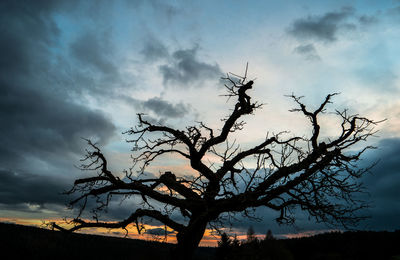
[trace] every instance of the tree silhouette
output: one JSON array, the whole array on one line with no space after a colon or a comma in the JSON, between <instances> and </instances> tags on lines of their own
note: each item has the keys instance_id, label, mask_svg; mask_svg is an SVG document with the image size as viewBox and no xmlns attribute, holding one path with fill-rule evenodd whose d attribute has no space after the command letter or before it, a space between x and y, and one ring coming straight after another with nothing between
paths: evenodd
<instances>
[{"instance_id":1,"label":"tree silhouette","mask_svg":"<svg viewBox=\"0 0 400 260\"><path fill-rule=\"evenodd\" d=\"M245 242L250 243L251 243L257 240L257 238L255 234L254 228L251 226L250 226L247 231L247 241Z\"/></svg>"},{"instance_id":2,"label":"tree silhouette","mask_svg":"<svg viewBox=\"0 0 400 260\"><path fill-rule=\"evenodd\" d=\"M264 239L265 240L273 240L274 238L271 230L269 228Z\"/></svg>"},{"instance_id":3,"label":"tree silhouette","mask_svg":"<svg viewBox=\"0 0 400 260\"><path fill-rule=\"evenodd\" d=\"M133 167L124 172L124 176L116 174L109 169L107 159L96 144L88 140L89 148L83 160L82 170L95 170L96 175L76 180L70 194L77 193L81 195L70 202L72 206L79 205L79 215L71 221L73 227L68 229L54 223L52 227L65 231L74 231L86 228L125 228L132 223L141 232L143 222L151 218L175 231L177 240L176 259L190 259L202 238L207 227L228 214L243 213L248 216L252 209L259 207L268 207L278 212L277 222L282 223L292 223L294 219L293 209L297 206L319 222L334 223L345 225L357 223L361 218L354 212L368 205L354 198L353 194L362 191L362 187L357 181L369 168L358 168L357 162L365 151L373 147L367 146L356 152L352 148L374 134L374 125L379 123L360 116L349 114L347 110L334 112L341 121L337 127L339 133L336 137L320 138L321 126L319 122L336 93L327 95L321 104L315 110L311 110L301 101L301 97L293 95L289 96L298 107L290 112L299 112L308 119L312 130L302 136L292 136L286 131L274 134L266 134L265 140L250 148L244 148L229 138L233 133L244 129L245 124L244 117L251 114L263 105L253 102L247 91L252 89L254 82L246 79L247 70L243 78L231 73L226 76L227 97L235 102L227 117L222 120L222 126L218 131L201 122L182 130L149 121L143 114L138 114L138 125L125 132L133 138L127 141L133 145ZM123 220L115 222L99 221L97 213L106 210L111 198L120 198L133 197L137 200L141 200L141 207L135 210ZM148 167L161 157L170 154L175 154L185 159L196 174L192 175L168 171L160 173L159 177L146 177ZM89 221L81 217L90 198L96 199L95 221ZM209 155L220 158L220 164L209 164L205 158Z\"/></svg>"},{"instance_id":4,"label":"tree silhouette","mask_svg":"<svg viewBox=\"0 0 400 260\"><path fill-rule=\"evenodd\" d=\"M216 259L229 259L232 249L232 241L228 235L224 232L223 232L220 237L220 241L218 241L218 247L216 251Z\"/></svg>"}]
</instances>

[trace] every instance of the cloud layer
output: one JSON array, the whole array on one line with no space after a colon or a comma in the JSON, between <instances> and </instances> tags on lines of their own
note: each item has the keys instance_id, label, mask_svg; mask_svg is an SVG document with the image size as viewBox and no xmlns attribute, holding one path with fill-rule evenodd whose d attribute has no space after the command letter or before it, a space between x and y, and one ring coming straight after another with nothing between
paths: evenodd
<instances>
[{"instance_id":1,"label":"cloud layer","mask_svg":"<svg viewBox=\"0 0 400 260\"><path fill-rule=\"evenodd\" d=\"M270 3L260 1L255 4L228 5L214 2L167 3L160 1L119 1L111 3L104 1L93 3L85 1L2 1L0 5L0 46L2 53L0 61L0 202L2 209L24 211L32 205L62 207L68 198L57 195L70 186L79 172L72 166L78 163L85 145L81 137L97 140L120 169L129 166L129 148L121 148L120 132L135 124L135 113L147 113L149 119L173 125L182 130L195 116L197 107L206 115L205 122L218 122L226 104L213 99L216 92L214 84L223 74L223 68L235 72L243 70L243 64L249 60L249 73L255 72L257 87L252 90L256 99L270 103L259 115L262 121L253 123L250 119L245 132L247 145L260 136L259 125L276 116L276 125L288 125L279 116L280 104L274 99L294 89L302 94L323 95L337 87L353 92L353 96L339 102L350 103L361 111L371 111L383 114L382 107L386 104L395 126L399 120L395 111L399 104L396 98L399 90L398 76L399 8L395 3L366 6L357 2L354 7L342 7L338 4L301 6L297 4L298 13L290 13L287 3L280 3L271 8ZM373 170L374 174L364 178L374 206L368 213L373 217L364 224L366 228L389 229L395 227L400 216L398 200L400 159L398 133L391 128L391 139L384 135L377 150L367 155L366 162L383 159ZM276 216L275 212L260 210L258 215L265 220L256 224L245 220L236 226L245 230L252 224L260 234L271 228L275 234L284 229L271 223ZM110 218L125 218L135 206L132 201L121 208L116 202L111 205ZM299 212L299 226L311 229L321 228ZM297 123L289 122L296 132ZM303 62L296 55L308 60ZM155 229L151 233L162 231ZM175 163L172 159L168 165Z\"/></svg>"},{"instance_id":2,"label":"cloud layer","mask_svg":"<svg viewBox=\"0 0 400 260\"><path fill-rule=\"evenodd\" d=\"M355 28L354 24L345 22L347 19L354 14L354 8L347 7L340 10L341 11L329 12L319 16L309 16L295 20L291 26L288 30L289 34L301 40L312 39L328 43L336 41L338 36L338 33L344 30L351 30Z\"/></svg>"},{"instance_id":3,"label":"cloud layer","mask_svg":"<svg viewBox=\"0 0 400 260\"><path fill-rule=\"evenodd\" d=\"M362 29L365 29L379 22L378 16L372 15L358 15L355 8L348 6L346 7L342 7L340 10L327 12L319 15L309 15L305 17L295 19L286 29L286 33L294 38L301 43L301 44L294 48L294 52L303 56L308 60L312 60L316 61L321 59L315 46L317 44L331 45L337 42L346 35L357 33Z\"/></svg>"},{"instance_id":4,"label":"cloud layer","mask_svg":"<svg viewBox=\"0 0 400 260\"><path fill-rule=\"evenodd\" d=\"M43 205L48 203L55 204L65 205L68 199L60 193L67 190L68 186L63 183L62 178L43 176L26 173L18 173L4 170L0 170L0 204L14 205L25 204Z\"/></svg>"},{"instance_id":5,"label":"cloud layer","mask_svg":"<svg viewBox=\"0 0 400 260\"><path fill-rule=\"evenodd\" d=\"M25 157L34 157L49 161L53 157L61 157L78 152L82 137L89 137L93 136L105 143L113 136L115 129L114 125L102 112L94 110L76 103L70 98L69 91L61 86L54 75L54 63L52 49L56 47L59 31L49 13L58 6L51 1L47 5L43 2L37 5L29 6L10 1L2 4L2 10L1 22L8 25L2 27L1 32L0 46L5 50L0 63L0 78L1 90L0 101L1 125L0 129L1 157L1 167L10 168L20 164L26 165Z\"/></svg>"},{"instance_id":6,"label":"cloud layer","mask_svg":"<svg viewBox=\"0 0 400 260\"><path fill-rule=\"evenodd\" d=\"M178 86L186 87L190 87L191 83L202 82L209 80L214 80L220 78L223 74L218 64L211 65L211 64L204 62L198 60L197 55L198 47L193 47L195 48L189 49L179 50L174 52L171 57L172 61L169 65L161 65L159 68L161 73L163 77L163 81L165 85L170 85L174 84Z\"/></svg>"},{"instance_id":7,"label":"cloud layer","mask_svg":"<svg viewBox=\"0 0 400 260\"><path fill-rule=\"evenodd\" d=\"M0 203L10 209L17 209L26 204L44 205L49 203L54 204L65 205L66 198L58 195L67 188L76 171L73 167L82 152L83 137L87 138L91 137L101 142L106 143L114 136L116 128L109 118L102 112L82 105L72 99L70 89L59 82L66 81L61 72L66 68L55 67L57 63L55 50L59 40L60 32L52 17L52 13L70 7L66 2L52 1L39 1L31 4L13 1L5 1L0 5L1 11L0 21L3 25L0 30L1 34L0 45L3 51L0 61L0 168ZM69 177L65 176L65 172L69 172Z\"/></svg>"}]
</instances>

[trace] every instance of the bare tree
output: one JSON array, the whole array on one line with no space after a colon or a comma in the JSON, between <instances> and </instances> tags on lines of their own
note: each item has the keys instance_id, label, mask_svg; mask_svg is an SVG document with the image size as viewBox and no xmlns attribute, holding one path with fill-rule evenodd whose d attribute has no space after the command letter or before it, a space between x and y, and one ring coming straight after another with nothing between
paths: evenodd
<instances>
[{"instance_id":1,"label":"bare tree","mask_svg":"<svg viewBox=\"0 0 400 260\"><path fill-rule=\"evenodd\" d=\"M247 241L245 242L250 243L257 242L258 240L255 234L254 228L251 226L250 226L247 231Z\"/></svg>"},{"instance_id":2,"label":"bare tree","mask_svg":"<svg viewBox=\"0 0 400 260\"><path fill-rule=\"evenodd\" d=\"M123 178L110 170L106 158L98 146L90 141L82 169L95 171L96 175L76 180L69 194L76 193L81 195L72 201L70 205L80 205L79 215L71 221L74 227L67 229L54 223L52 227L65 231L74 231L86 228L102 227L107 228L125 228L129 225L135 225L140 233L144 220L152 218L175 231L177 240L176 259L190 259L202 238L207 227L227 214L246 213L258 207L268 207L278 212L277 222L290 223L294 221L293 209L297 207L307 212L318 221L343 225L355 224L362 218L355 212L367 205L363 202L355 199L354 193L362 192L362 187L358 180L368 169L358 167L357 162L365 151L374 147L368 146L353 152L355 145L366 140L375 133L374 126L379 123L360 116L349 114L347 110L334 112L341 121L337 128L339 133L336 137L320 138L321 126L318 119L326 113L326 108L336 94L328 94L316 110L311 110L301 101L301 97L290 95L297 107L290 112L298 112L308 119L312 130L303 136L291 136L286 131L275 134L267 134L266 138L256 146L246 149L228 138L235 132L243 130L245 123L242 119L262 106L258 102L253 102L247 91L253 87L254 82L233 74L228 74L226 78L227 96L235 102L227 117L222 120L222 128L218 130L212 128L201 122L182 130L148 121L143 114L138 114L138 125L125 133L133 137L128 142L133 143L133 167L126 171ZM133 197L142 201L141 207L121 221L115 222L85 220L80 214L85 210L88 200L92 198L98 202L97 212L106 209L111 199ZM158 177L146 178L146 171L158 158L170 154L175 154L184 158L195 172L195 175L167 172L160 173ZM220 164L212 164L206 161L206 154L220 158Z\"/></svg>"}]
</instances>

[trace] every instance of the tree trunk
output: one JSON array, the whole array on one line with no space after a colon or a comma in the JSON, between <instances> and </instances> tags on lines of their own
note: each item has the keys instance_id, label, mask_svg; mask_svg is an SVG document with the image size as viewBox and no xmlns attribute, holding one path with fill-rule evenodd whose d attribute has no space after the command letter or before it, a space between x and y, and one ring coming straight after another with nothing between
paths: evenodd
<instances>
[{"instance_id":1,"label":"tree trunk","mask_svg":"<svg viewBox=\"0 0 400 260\"><path fill-rule=\"evenodd\" d=\"M184 260L188 260L192 258L196 249L197 249L200 242L203 237L208 221L201 219L197 219L193 221L190 221L188 227L183 231L177 234L177 246L173 253L173 259Z\"/></svg>"}]
</instances>

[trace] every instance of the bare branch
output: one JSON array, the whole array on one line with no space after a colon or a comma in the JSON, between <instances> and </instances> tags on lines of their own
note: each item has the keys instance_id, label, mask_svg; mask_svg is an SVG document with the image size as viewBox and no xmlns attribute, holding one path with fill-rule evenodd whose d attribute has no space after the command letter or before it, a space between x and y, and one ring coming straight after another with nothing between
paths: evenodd
<instances>
[{"instance_id":1,"label":"bare branch","mask_svg":"<svg viewBox=\"0 0 400 260\"><path fill-rule=\"evenodd\" d=\"M159 221L163 223L174 230L181 231L184 229L184 225L178 223L172 220L166 215L161 214L161 212L154 210L150 210L138 209L131 215L126 219L122 221L118 222L87 222L81 219L76 219L72 220L72 224L75 224L75 226L69 229L66 229L55 223L52 223L53 228L63 231L68 232L73 232L85 228L90 228L99 227L115 229L116 228L126 228L130 223L135 223L138 228L138 219L145 216L150 217Z\"/></svg>"},{"instance_id":2,"label":"bare branch","mask_svg":"<svg viewBox=\"0 0 400 260\"><path fill-rule=\"evenodd\" d=\"M220 223L225 217L232 219L235 213L241 212L247 217L253 218L253 210L258 207L268 207L278 212L277 221L281 223L293 223L295 219L294 211L296 207L305 211L318 222L335 223L345 226L355 224L363 218L356 213L368 205L356 199L355 194L365 191L358 181L371 167L360 168L358 163L364 152L375 147L369 145L352 152L353 148L376 134L375 126L380 123L358 115L352 115L346 110L334 112L341 121L338 126L339 135L324 139L320 136L321 128L320 119L324 116L336 93L327 95L315 110L310 110L302 101L300 96L290 95L297 107L289 111L302 113L311 123L312 131L301 136L293 136L287 131L269 135L260 143L248 148L238 142L231 134L244 129L245 124L244 117L251 114L262 105L252 101L248 91L253 88L254 81L248 79L248 64L243 77L232 73L226 76L226 97L234 99L235 102L228 116L222 120L222 127L218 131L200 122L181 131L170 126L153 123L145 119L143 114L138 114L138 125L125 132L132 138L127 141L133 145L132 167L120 174L115 174L109 169L106 157L101 151L97 144L85 139L89 147L79 168L87 172L95 172L95 175L77 179L72 189L66 194L78 194L69 204L79 207L78 216L72 221L73 227L68 230L53 222L53 228L65 231L75 231L80 229L97 227L126 229L127 225L134 224L140 233L142 229L141 218L148 217L156 220L176 231L178 250L182 253L177 259L189 259L203 236L208 224ZM127 218L118 222L99 221L99 213L105 211L112 200L116 198L120 201L133 197L139 208ZM163 156L176 155L185 160L192 170L191 174L160 170L158 175L148 171L150 164L154 168ZM95 222L84 221L81 217L90 200L95 200L96 206L92 211ZM209 157L216 157L218 161L206 162ZM175 220L176 215L180 216L179 220L182 224Z\"/></svg>"}]
</instances>

